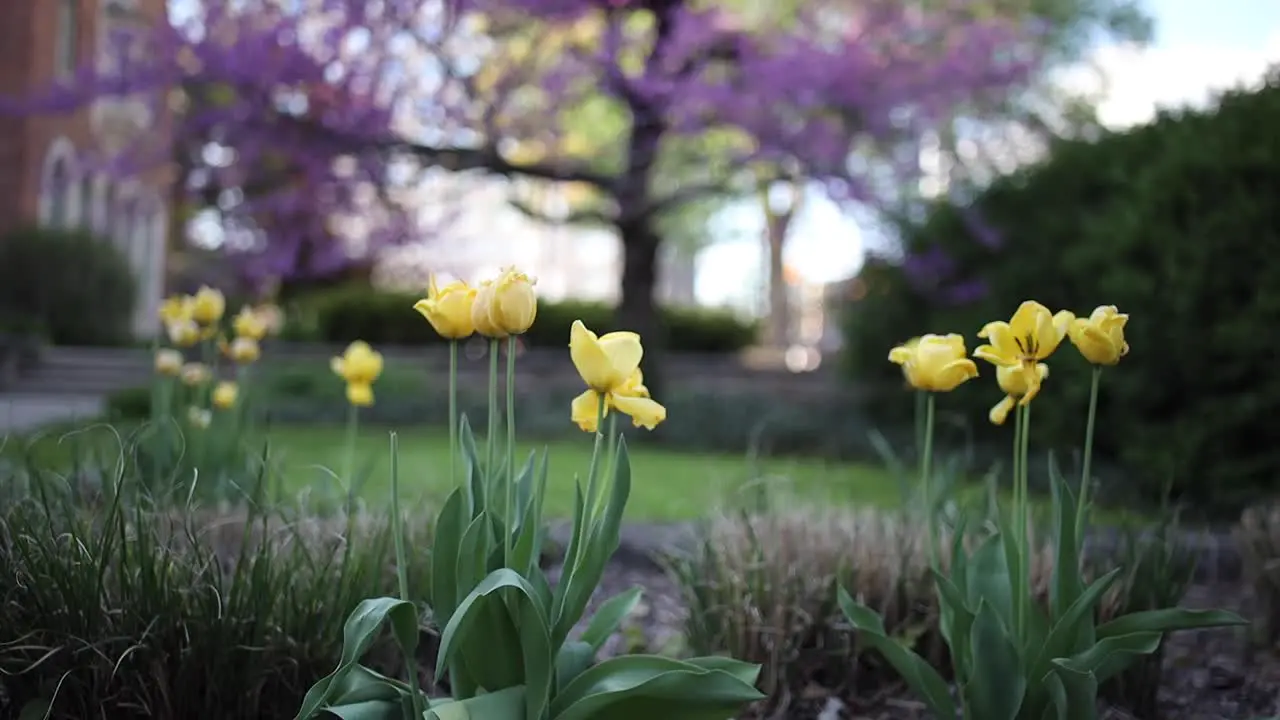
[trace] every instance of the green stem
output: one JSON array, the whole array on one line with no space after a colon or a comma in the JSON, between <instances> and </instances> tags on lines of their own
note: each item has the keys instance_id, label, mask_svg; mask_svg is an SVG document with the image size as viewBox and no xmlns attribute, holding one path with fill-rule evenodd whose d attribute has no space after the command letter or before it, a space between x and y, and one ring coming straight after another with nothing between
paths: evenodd
<instances>
[{"instance_id":1,"label":"green stem","mask_svg":"<svg viewBox=\"0 0 1280 720\"><path fill-rule=\"evenodd\" d=\"M506 390L507 434L507 463L508 473L505 484L504 521L504 558L508 567L510 566L512 547L512 534L517 518L515 503L515 372L517 338L513 335L508 337L507 346Z\"/></svg>"},{"instance_id":2,"label":"green stem","mask_svg":"<svg viewBox=\"0 0 1280 720\"><path fill-rule=\"evenodd\" d=\"M499 408L498 401L498 359L499 340L491 339L489 343L490 363L488 409L488 426L486 439L487 449L486 471L487 475L485 485L487 493L492 493L490 486L495 477L495 444L497 433L497 424ZM485 507L489 506L492 495L486 498Z\"/></svg>"},{"instance_id":3,"label":"green stem","mask_svg":"<svg viewBox=\"0 0 1280 720\"><path fill-rule=\"evenodd\" d=\"M935 393L927 393L924 416L923 431L923 448L921 460L921 486L926 514L927 537L929 545L928 555L931 565L936 565L938 552L936 517L933 499L931 476L932 469L933 440L935 417Z\"/></svg>"},{"instance_id":4,"label":"green stem","mask_svg":"<svg viewBox=\"0 0 1280 720\"><path fill-rule=\"evenodd\" d=\"M458 340L451 340L449 346L449 363L448 416L450 463L450 480L452 484L457 482L456 469L459 450L458 445L457 385L458 363Z\"/></svg>"},{"instance_id":5,"label":"green stem","mask_svg":"<svg viewBox=\"0 0 1280 720\"><path fill-rule=\"evenodd\" d=\"M346 496L344 506L344 511L346 523L346 533L343 556L343 569L348 568L351 560L354 543L354 511L355 483L353 479L355 451L358 429L359 409L357 405L349 404L345 444L345 453L342 480L346 489Z\"/></svg>"},{"instance_id":6,"label":"green stem","mask_svg":"<svg viewBox=\"0 0 1280 720\"><path fill-rule=\"evenodd\" d=\"M596 504L598 473L598 469L603 441L602 429L607 408L607 400L605 394L598 394L598 400L596 430L594 439L592 456L589 464L587 493L584 503L584 516L581 521L586 529L591 528L594 523ZM575 568L579 566L584 549L585 542L579 542L571 567Z\"/></svg>"},{"instance_id":7,"label":"green stem","mask_svg":"<svg viewBox=\"0 0 1280 720\"><path fill-rule=\"evenodd\" d=\"M1076 536L1078 540L1082 536L1088 504L1088 497L1092 483L1091 470L1097 406L1102 370L1102 366L1094 366L1092 376L1086 432L1080 489L1076 517Z\"/></svg>"},{"instance_id":8,"label":"green stem","mask_svg":"<svg viewBox=\"0 0 1280 720\"><path fill-rule=\"evenodd\" d=\"M396 432L392 432L390 438L391 495L392 527L396 557L396 566L399 592L401 600L412 603L409 586L403 520L399 505L398 484L398 441ZM425 709L420 691L416 657L414 652L404 652L404 659L414 718L424 717Z\"/></svg>"},{"instance_id":9,"label":"green stem","mask_svg":"<svg viewBox=\"0 0 1280 720\"><path fill-rule=\"evenodd\" d=\"M1018 581L1014 591L1014 597L1016 604L1016 632L1020 638L1027 638L1026 627L1030 594L1029 541L1027 536L1029 527L1028 464L1029 431L1030 425L1030 404L1019 408L1021 416L1021 431L1018 440L1019 472L1017 480L1016 494L1018 499L1015 505L1015 540L1018 551Z\"/></svg>"}]
</instances>

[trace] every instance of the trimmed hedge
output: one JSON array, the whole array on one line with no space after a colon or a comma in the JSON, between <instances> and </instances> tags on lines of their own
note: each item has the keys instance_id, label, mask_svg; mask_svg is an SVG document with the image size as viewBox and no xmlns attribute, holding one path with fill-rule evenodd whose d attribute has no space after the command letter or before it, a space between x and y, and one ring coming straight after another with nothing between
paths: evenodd
<instances>
[{"instance_id":1,"label":"trimmed hedge","mask_svg":"<svg viewBox=\"0 0 1280 720\"><path fill-rule=\"evenodd\" d=\"M998 180L976 199L974 214L948 205L936 208L922 226L910 229L905 238L908 261L902 265L879 262L867 267L867 297L849 308L846 331L848 368L855 377L900 387L901 371L884 360L890 346L923 332L962 332L972 345L985 321L1007 318L1026 297L1085 315L1097 304L1114 304L1132 316L1127 332L1133 351L1118 367L1105 373L1096 447L1102 459L1118 463L1124 483L1103 490L1132 490L1154 500L1171 481L1174 496L1202 508L1231 514L1251 498L1280 491L1280 446L1274 442L1274 419L1280 411L1280 379L1273 366L1280 316L1280 138L1280 73L1277 69L1262 90L1226 93L1213 111L1164 114L1149 125L1107 135L1097 142L1072 141L1056 144L1048 161ZM1087 364L1070 347L1058 353L1033 423L1034 442L1065 452L1080 447L1089 387ZM982 378L946 398L943 407L965 413L980 437L1007 443L1008 428L996 433L981 419L999 397L988 369ZM910 401L882 404L887 411L910 411ZM988 228L1002 240L992 245Z\"/></svg>"},{"instance_id":2,"label":"trimmed hedge","mask_svg":"<svg viewBox=\"0 0 1280 720\"><path fill-rule=\"evenodd\" d=\"M292 339L344 344L360 338L374 344L419 345L439 343L443 341L412 307L420 295L373 290L365 286L353 285L328 290L299 300L293 306ZM661 311L669 348L677 351L711 353L735 352L751 345L757 337L757 324L741 320L730 312L709 309L665 308ZM553 302L541 301L534 326L522 337L532 347L564 347L573 321L580 319L598 333L614 330L614 309L603 303L576 301Z\"/></svg>"}]
</instances>

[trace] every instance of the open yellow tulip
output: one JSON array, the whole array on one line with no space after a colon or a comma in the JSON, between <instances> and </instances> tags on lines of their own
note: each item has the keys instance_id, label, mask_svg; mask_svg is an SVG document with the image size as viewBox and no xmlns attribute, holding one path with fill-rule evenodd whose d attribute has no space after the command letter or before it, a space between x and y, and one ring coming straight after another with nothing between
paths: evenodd
<instances>
[{"instance_id":1,"label":"open yellow tulip","mask_svg":"<svg viewBox=\"0 0 1280 720\"><path fill-rule=\"evenodd\" d=\"M412 307L424 317L441 337L451 340L465 339L474 333L476 329L472 316L473 305L477 292L466 283L461 281L453 281L442 288L437 285L435 275L429 277L427 297L416 302Z\"/></svg>"},{"instance_id":2,"label":"open yellow tulip","mask_svg":"<svg viewBox=\"0 0 1280 720\"><path fill-rule=\"evenodd\" d=\"M632 417L635 426L652 429L666 419L666 408L651 399L639 367L644 352L638 334L631 332L616 332L598 336L577 319L571 328L570 351L572 362L589 389L573 399L571 406L571 418L583 431L597 432L603 399L605 416L612 409Z\"/></svg>"},{"instance_id":3,"label":"open yellow tulip","mask_svg":"<svg viewBox=\"0 0 1280 720\"><path fill-rule=\"evenodd\" d=\"M331 359L331 367L333 372L341 377L347 384L347 395L352 405L363 406L373 405L372 385L380 375L383 369L383 357L364 341L356 341L350 344L342 356Z\"/></svg>"},{"instance_id":4,"label":"open yellow tulip","mask_svg":"<svg viewBox=\"0 0 1280 720\"><path fill-rule=\"evenodd\" d=\"M192 319L192 312L194 304L194 298L183 295L174 295L167 298L161 303L158 313L160 318L166 325L181 321L188 321Z\"/></svg>"},{"instance_id":5,"label":"open yellow tulip","mask_svg":"<svg viewBox=\"0 0 1280 720\"><path fill-rule=\"evenodd\" d=\"M928 334L892 349L887 359L901 366L908 383L916 389L932 392L949 392L964 382L978 375L976 364L967 357L963 337L957 334L942 335Z\"/></svg>"},{"instance_id":6,"label":"open yellow tulip","mask_svg":"<svg viewBox=\"0 0 1280 720\"><path fill-rule=\"evenodd\" d=\"M989 342L975 349L974 356L985 360L997 366L1020 366L1024 368L1023 376L1029 381L1027 391L1021 397L1020 404L1027 405L1040 391L1040 375L1035 369L1037 364L1052 355L1067 334L1068 327L1075 318L1072 313L1063 310L1054 315L1043 305L1034 301L1025 301L1019 307L1009 322L1000 321L988 323L977 335Z\"/></svg>"},{"instance_id":7,"label":"open yellow tulip","mask_svg":"<svg viewBox=\"0 0 1280 720\"><path fill-rule=\"evenodd\" d=\"M237 314L232 323L234 333L239 337L259 341L268 333L268 325L265 317L252 307L246 306Z\"/></svg>"},{"instance_id":8,"label":"open yellow tulip","mask_svg":"<svg viewBox=\"0 0 1280 720\"><path fill-rule=\"evenodd\" d=\"M221 319L225 310L225 298L221 291L207 286L202 286L193 297L191 312L192 318L197 322L205 325L209 325L217 322Z\"/></svg>"},{"instance_id":9,"label":"open yellow tulip","mask_svg":"<svg viewBox=\"0 0 1280 720\"><path fill-rule=\"evenodd\" d=\"M1114 365L1129 352L1129 346L1125 339L1124 331L1129 315L1119 313L1115 306L1098 306L1088 318L1078 318L1073 320L1068 327L1068 334L1071 341L1085 358L1094 365Z\"/></svg>"},{"instance_id":10,"label":"open yellow tulip","mask_svg":"<svg viewBox=\"0 0 1280 720\"><path fill-rule=\"evenodd\" d=\"M1033 385L1038 389L1042 383L1049 375L1049 366L1043 363L1039 363L1034 366L1035 379L1030 378L1031 373L1025 365L998 366L996 375L999 386L1006 396L989 411L989 421L996 425L1002 425L1018 401L1029 393Z\"/></svg>"}]
</instances>

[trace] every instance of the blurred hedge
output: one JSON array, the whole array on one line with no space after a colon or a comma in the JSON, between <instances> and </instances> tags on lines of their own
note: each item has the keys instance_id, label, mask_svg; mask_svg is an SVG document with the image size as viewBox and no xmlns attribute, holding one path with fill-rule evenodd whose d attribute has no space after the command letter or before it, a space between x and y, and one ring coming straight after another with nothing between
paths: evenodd
<instances>
[{"instance_id":1,"label":"blurred hedge","mask_svg":"<svg viewBox=\"0 0 1280 720\"><path fill-rule=\"evenodd\" d=\"M343 344L360 338L374 344L415 345L438 343L442 340L412 307L420 295L374 290L362 285L350 285L316 293L294 302L290 333L293 338ZM740 350L753 343L757 334L757 323L743 321L728 311L667 307L661 312L669 349L690 352L720 353ZM598 333L615 330L613 308L603 303L576 301L553 302L543 301L539 305L537 319L523 339L532 346L563 347L568 343L569 330L574 320L580 319Z\"/></svg>"},{"instance_id":2,"label":"blurred hedge","mask_svg":"<svg viewBox=\"0 0 1280 720\"><path fill-rule=\"evenodd\" d=\"M986 320L1007 319L1023 298L1086 315L1097 304L1114 304L1132 316L1127 332L1133 351L1118 368L1105 373L1096 447L1102 458L1120 463L1123 488L1153 499L1170 480L1175 496L1208 510L1232 511L1251 497L1280 490L1280 449L1271 424L1280 408L1280 380L1272 362L1280 319L1280 132L1280 69L1275 69L1264 89L1226 93L1214 110L1165 114L1149 125L1107 135L1095 142L1065 141L1053 146L1050 160L998 180L978 197L971 212L948 206L936 207L925 223L906 232L907 263L873 262L866 271L867 295L847 310L847 368L859 380L883 380L900 387L900 372L884 359L891 345L923 332L962 332L972 342ZM1035 441L1065 452L1080 447L1089 385L1087 365L1069 347L1054 358L1052 376L1034 414ZM1007 441L1008 429L993 436L984 413L1000 397L987 369L983 378L948 397L942 406L962 411L987 438ZM910 401L883 403L885 410L910 412ZM991 247L987 230L994 230L1001 242Z\"/></svg>"}]
</instances>

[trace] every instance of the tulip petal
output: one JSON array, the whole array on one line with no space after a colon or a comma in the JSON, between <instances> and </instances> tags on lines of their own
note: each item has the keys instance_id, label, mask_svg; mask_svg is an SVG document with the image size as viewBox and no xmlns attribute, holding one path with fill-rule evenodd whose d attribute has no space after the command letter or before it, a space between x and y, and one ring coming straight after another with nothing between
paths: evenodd
<instances>
[{"instance_id":1,"label":"tulip petal","mask_svg":"<svg viewBox=\"0 0 1280 720\"><path fill-rule=\"evenodd\" d=\"M598 421L600 394L593 390L588 389L572 400L571 405L571 420L581 429L585 432L596 432L598 428ZM606 403L605 412L609 411Z\"/></svg>"},{"instance_id":2,"label":"tulip petal","mask_svg":"<svg viewBox=\"0 0 1280 720\"><path fill-rule=\"evenodd\" d=\"M342 357L333 357L330 361L331 371L340 376L345 376L345 363Z\"/></svg>"},{"instance_id":3,"label":"tulip petal","mask_svg":"<svg viewBox=\"0 0 1280 720\"><path fill-rule=\"evenodd\" d=\"M1009 413L1016 405L1015 400L1012 396L1006 395L1001 401L991 408L989 412L989 421L993 424L999 426L1004 424L1007 419Z\"/></svg>"},{"instance_id":4,"label":"tulip petal","mask_svg":"<svg viewBox=\"0 0 1280 720\"><path fill-rule=\"evenodd\" d=\"M614 386L625 378L616 372L598 337L579 320L575 320L571 328L570 351L571 360L586 385L599 392L609 392Z\"/></svg>"},{"instance_id":5,"label":"tulip petal","mask_svg":"<svg viewBox=\"0 0 1280 720\"><path fill-rule=\"evenodd\" d=\"M621 379L625 381L638 369L643 356L643 349L640 336L633 332L622 331L609 333L599 338L600 346L609 358L611 366Z\"/></svg>"},{"instance_id":6,"label":"tulip petal","mask_svg":"<svg viewBox=\"0 0 1280 720\"><path fill-rule=\"evenodd\" d=\"M974 355L996 364L1007 364L1015 361L1020 357L1021 352L1010 324L1002 321L990 322L982 328L978 334L979 338L987 339L989 344L979 347L986 350L984 355L978 355L976 349Z\"/></svg>"},{"instance_id":7,"label":"tulip petal","mask_svg":"<svg viewBox=\"0 0 1280 720\"><path fill-rule=\"evenodd\" d=\"M963 358L947 363L937 370L936 375L932 380L934 385L933 390L939 392L950 392L964 382L978 376L978 370L976 364L968 358Z\"/></svg>"},{"instance_id":8,"label":"tulip petal","mask_svg":"<svg viewBox=\"0 0 1280 720\"><path fill-rule=\"evenodd\" d=\"M434 302L429 299L420 299L413 304L412 308L425 318L430 319Z\"/></svg>"},{"instance_id":9,"label":"tulip petal","mask_svg":"<svg viewBox=\"0 0 1280 720\"><path fill-rule=\"evenodd\" d=\"M666 419L667 413L666 408L652 399L613 394L609 398L610 402L618 411L630 416L635 426L651 430Z\"/></svg>"},{"instance_id":10,"label":"tulip petal","mask_svg":"<svg viewBox=\"0 0 1280 720\"><path fill-rule=\"evenodd\" d=\"M914 355L914 349L903 345L892 348L888 356L888 360L894 364L903 365L909 361Z\"/></svg>"}]
</instances>

